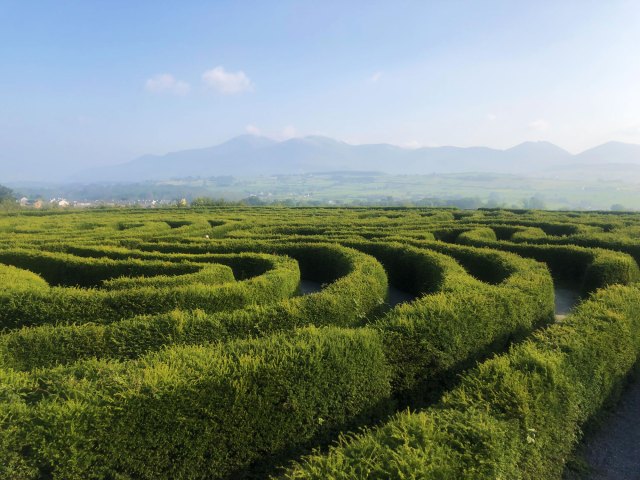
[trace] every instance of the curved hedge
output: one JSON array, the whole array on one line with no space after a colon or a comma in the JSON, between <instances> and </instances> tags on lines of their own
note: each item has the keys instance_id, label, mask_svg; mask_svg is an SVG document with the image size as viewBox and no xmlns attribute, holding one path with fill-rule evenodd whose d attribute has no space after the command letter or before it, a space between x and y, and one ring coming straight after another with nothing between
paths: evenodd
<instances>
[{"instance_id":1,"label":"curved hedge","mask_svg":"<svg viewBox=\"0 0 640 480\"><path fill-rule=\"evenodd\" d=\"M440 478L504 478L523 479L560 478L565 464L580 435L580 427L598 411L611 395L615 394L638 358L640 351L640 288L627 286L615 286L599 292L583 304L562 323L536 334L529 340L511 349L509 353L487 361L463 376L460 385L447 394L437 406L419 413L402 413L381 427L359 435L345 438L326 455L309 456L282 476L291 479L309 479L332 478L339 479Z\"/></svg>"},{"instance_id":2,"label":"curved hedge","mask_svg":"<svg viewBox=\"0 0 640 480\"><path fill-rule=\"evenodd\" d=\"M634 258L625 253L595 248L588 248L571 245L545 245L489 240L490 235L487 230L494 231L486 227L481 229L475 229L462 233L457 237L457 241L470 245L483 246L509 251L525 257L529 257L546 263L554 275L561 281L573 283L578 283L583 293L592 292L597 288L618 283L625 284L636 282L640 280L640 270Z\"/></svg>"},{"instance_id":3,"label":"curved hedge","mask_svg":"<svg viewBox=\"0 0 640 480\"><path fill-rule=\"evenodd\" d=\"M253 461L269 455L281 455L311 440L326 436L356 420L379 415L389 395L389 372L377 334L364 329L353 331L311 328L290 334L210 346L177 347L126 363L89 360L72 366L25 374L0 370L0 401L3 414L0 418L0 477L18 479L50 477L63 479L106 478L224 478L250 465Z\"/></svg>"},{"instance_id":4,"label":"curved hedge","mask_svg":"<svg viewBox=\"0 0 640 480\"><path fill-rule=\"evenodd\" d=\"M557 478L580 436L580 429L618 392L640 349L639 272L633 255L640 250L640 216L568 212L434 210L430 209L262 208L228 207L205 209L117 210L0 215L0 314L0 428L0 478L263 478L279 472L290 478ZM554 321L554 282L592 295L564 318ZM298 289L301 279L323 285L319 291L305 295ZM405 302L390 306L390 289L399 289Z\"/></svg>"},{"instance_id":5,"label":"curved hedge","mask_svg":"<svg viewBox=\"0 0 640 480\"><path fill-rule=\"evenodd\" d=\"M297 245L278 248L280 253L286 252L296 257L305 276L321 281L332 281L321 292L291 298L266 305L252 305L242 309L211 314L202 311L178 312L128 319L105 325L87 324L63 326L44 325L37 328L22 329L0 336L0 365L22 370L70 362L87 357L100 357L133 358L145 353L172 344L195 344L225 339L248 337L308 325L354 326L363 323L366 316L382 304L387 287L386 275L380 264L370 256L341 246L324 244ZM226 254L201 253L201 260ZM147 258L155 258L153 254L147 254ZM186 255L193 259L196 255Z\"/></svg>"},{"instance_id":6,"label":"curved hedge","mask_svg":"<svg viewBox=\"0 0 640 480\"><path fill-rule=\"evenodd\" d=\"M380 332L385 344L385 351L394 370L394 390L403 395L410 393L413 398L427 396L432 388L438 390L439 384L451 379L455 373L475 360L503 348L512 341L523 338L533 329L552 321L554 308L553 282L545 265L506 253L468 247L449 247L440 249L450 255L399 244L361 243L357 246L380 259L394 279L401 285L413 285L419 288L414 293L423 295L413 302L401 305L373 323ZM463 260L463 266L475 264L485 268L485 279L493 280L494 284L481 281L471 276L454 258Z\"/></svg>"},{"instance_id":7,"label":"curved hedge","mask_svg":"<svg viewBox=\"0 0 640 480\"><path fill-rule=\"evenodd\" d=\"M262 275L240 282L234 282L230 268L218 265L203 267L195 263L179 262L142 261L137 259L121 260L79 258L59 253L8 251L0 252L1 261L33 269L53 281L71 277L70 283L92 285L102 281L105 288L84 288L41 285L40 288L27 290L12 284L0 292L0 328L7 329L39 324L108 323L140 314L165 312L177 308L200 308L210 312L240 308L250 304L273 301L287 297L294 293L299 282L299 270L296 262L285 257L263 256L260 261L270 265L271 269ZM180 285L176 287L174 278L164 276L142 280L131 286L131 281L118 278L106 281L110 277L164 272L185 274ZM32 265L39 262L39 267Z\"/></svg>"}]
</instances>

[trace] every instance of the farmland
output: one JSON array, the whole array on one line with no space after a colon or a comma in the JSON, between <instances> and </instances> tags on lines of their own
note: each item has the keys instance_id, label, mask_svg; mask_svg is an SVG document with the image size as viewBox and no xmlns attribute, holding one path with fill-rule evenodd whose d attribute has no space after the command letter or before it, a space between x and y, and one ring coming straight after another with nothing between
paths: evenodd
<instances>
[{"instance_id":1,"label":"farmland","mask_svg":"<svg viewBox=\"0 0 640 480\"><path fill-rule=\"evenodd\" d=\"M640 215L621 212L554 212L488 209L474 211L428 208L300 208L227 206L202 208L24 211L0 215L0 479L150 478L195 479L237 478L336 479L371 478L560 478L583 433L620 394L640 355Z\"/></svg>"}]
</instances>

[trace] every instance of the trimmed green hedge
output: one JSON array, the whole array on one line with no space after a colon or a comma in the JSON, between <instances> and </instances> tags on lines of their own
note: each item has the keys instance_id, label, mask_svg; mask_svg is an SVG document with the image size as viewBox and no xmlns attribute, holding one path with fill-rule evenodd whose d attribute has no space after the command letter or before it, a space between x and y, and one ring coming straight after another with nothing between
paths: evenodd
<instances>
[{"instance_id":1,"label":"trimmed green hedge","mask_svg":"<svg viewBox=\"0 0 640 480\"><path fill-rule=\"evenodd\" d=\"M640 347L640 288L628 286L613 286L594 295L563 322L538 333L506 354L487 361L463 376L461 384L445 396L439 405L419 413L402 413L381 427L362 434L345 438L326 455L312 455L287 471L284 478L381 479L405 478L544 479L560 478L565 464L580 435L580 427L597 413L608 399L617 392L638 358Z\"/></svg>"},{"instance_id":2,"label":"trimmed green hedge","mask_svg":"<svg viewBox=\"0 0 640 480\"><path fill-rule=\"evenodd\" d=\"M224 478L250 467L253 462L284 454L308 442L329 436L357 421L377 417L388 408L389 371L378 336L373 331L308 328L292 334L278 335L263 339L231 342L223 345L176 347L127 363L90 360L67 367L27 374L19 374L0 370L0 477L16 480L47 477L57 479L116 478Z\"/></svg>"},{"instance_id":3,"label":"trimmed green hedge","mask_svg":"<svg viewBox=\"0 0 640 480\"><path fill-rule=\"evenodd\" d=\"M16 330L0 336L0 365L22 370L67 363L91 356L100 357L135 358L145 353L175 343L195 344L219 340L263 335L282 330L292 330L296 327L310 325L354 326L363 324L366 317L383 303L387 288L387 279L384 269L374 258L357 251L337 245L321 244L300 244L281 248L279 253L287 252L298 259L300 267L308 278L331 282L321 292L291 298L267 305L252 305L243 309L207 314L201 311L191 312L176 312L123 320L106 325L93 324L44 326ZM215 254L201 254L202 258L212 258Z\"/></svg>"},{"instance_id":4,"label":"trimmed green hedge","mask_svg":"<svg viewBox=\"0 0 640 480\"><path fill-rule=\"evenodd\" d=\"M30 262L31 258L50 259L52 263L42 262L45 275L51 277L46 266L68 261L76 270L79 266L91 271L96 264L95 272L85 275L84 279L105 280L121 273L117 267L122 264L122 270L137 275L142 271L159 273L169 271L188 273L181 278L185 281L177 286L172 278L164 276L135 282L135 287L130 286L131 280L118 279L107 281L104 288L92 289L57 287L25 289L17 285L8 285L0 293L0 328L13 329L24 326L48 324L57 325L91 323L108 323L142 314L162 313L176 308L193 309L202 309L209 312L237 309L253 304L274 302L291 296L296 290L300 279L297 263L288 257L255 254L252 260L270 268L264 274L239 282L231 281L220 283L224 279L234 279L228 267L217 265L210 268L190 262L173 262L132 259L128 260L92 259L80 258L71 261L69 255L49 253L31 253L17 259L15 252L3 259L24 266L19 260L26 258ZM230 255L201 259L205 261L229 261Z\"/></svg>"},{"instance_id":5,"label":"trimmed green hedge","mask_svg":"<svg viewBox=\"0 0 640 480\"><path fill-rule=\"evenodd\" d=\"M0 317L25 306L52 323L4 330L0 336L0 478L258 478L315 447L323 448L345 431L341 444L287 469L285 476L296 478L557 478L583 426L617 391L640 349L639 286L610 287L575 309L576 313L537 333L530 332L554 319L552 277L592 291L610 284L631 284L640 278L634 257L640 255L640 216L522 211L471 211L419 209L311 208L292 209L231 207L210 209L123 210L0 215L0 310ZM391 309L383 304L388 282L417 298ZM323 283L322 291L306 296L297 291L299 278ZM430 408L386 417L397 405ZM106 312L98 298L113 298ZM192 290L188 295L178 292L186 282ZM33 272L9 266L10 259Z\"/></svg>"},{"instance_id":6,"label":"trimmed green hedge","mask_svg":"<svg viewBox=\"0 0 640 480\"><path fill-rule=\"evenodd\" d=\"M579 286L583 293L588 293L605 286L615 284L627 284L640 280L640 270L633 257L625 253L595 248L588 248L571 245L546 245L487 240L486 228L467 231L458 237L466 244L488 247L512 252L522 256L532 258L546 263L554 275L558 280Z\"/></svg>"},{"instance_id":7,"label":"trimmed green hedge","mask_svg":"<svg viewBox=\"0 0 640 480\"><path fill-rule=\"evenodd\" d=\"M423 295L413 302L399 305L371 325L379 330L384 341L386 354L394 370L394 391L419 402L431 389L437 391L459 371L477 359L504 348L512 341L523 338L535 328L553 321L554 303L553 282L546 267L540 263L507 253L469 247L439 245L440 253L397 244L377 243L362 244L358 247L380 259L390 273L391 278L419 287L414 293ZM484 269L486 280L492 280L493 285L471 277L454 258L461 260L465 266L475 265Z\"/></svg>"},{"instance_id":8,"label":"trimmed green hedge","mask_svg":"<svg viewBox=\"0 0 640 480\"><path fill-rule=\"evenodd\" d=\"M159 275L173 276L191 274L199 271L201 267L186 263L178 263L163 261L142 261L125 257L120 260L82 258L67 254L21 249L11 249L9 250L0 250L0 264L10 265L36 273L44 279L51 285L58 286L97 287L102 285L104 281L121 277L151 277Z\"/></svg>"}]
</instances>

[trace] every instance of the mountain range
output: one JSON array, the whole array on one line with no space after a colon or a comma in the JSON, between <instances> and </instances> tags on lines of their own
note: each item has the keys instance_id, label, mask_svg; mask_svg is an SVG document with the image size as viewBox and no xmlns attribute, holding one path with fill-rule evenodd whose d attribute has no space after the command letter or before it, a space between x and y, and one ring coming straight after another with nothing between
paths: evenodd
<instances>
[{"instance_id":1,"label":"mountain range","mask_svg":"<svg viewBox=\"0 0 640 480\"><path fill-rule=\"evenodd\" d=\"M476 172L486 172L520 174L547 174L573 167L613 164L627 164L640 165L640 145L617 142L609 142L575 155L549 142L526 142L505 150L482 147L429 147L409 149L387 144L353 145L326 137L314 136L278 141L255 135L242 135L213 147L172 152L165 155L146 155L122 164L95 168L78 173L70 180L80 182L108 181L115 182L157 181L173 178L229 176L281 175L337 171L371 171L393 174L418 174Z\"/></svg>"}]
</instances>

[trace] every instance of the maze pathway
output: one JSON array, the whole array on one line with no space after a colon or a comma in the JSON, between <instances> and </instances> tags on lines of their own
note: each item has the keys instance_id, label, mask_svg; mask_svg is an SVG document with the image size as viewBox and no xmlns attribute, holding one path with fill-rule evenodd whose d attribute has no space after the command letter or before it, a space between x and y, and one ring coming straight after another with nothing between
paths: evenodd
<instances>
[{"instance_id":1,"label":"maze pathway","mask_svg":"<svg viewBox=\"0 0 640 480\"><path fill-rule=\"evenodd\" d=\"M640 381L636 378L623 394L618 405L603 419L603 423L593 435L588 439L583 447L583 456L588 466L591 470L588 475L591 480L640 480Z\"/></svg>"},{"instance_id":2,"label":"maze pathway","mask_svg":"<svg viewBox=\"0 0 640 480\"><path fill-rule=\"evenodd\" d=\"M575 289L571 289L564 287L554 287L555 299L555 314L556 320L561 320L565 318L580 300L580 292Z\"/></svg>"}]
</instances>

